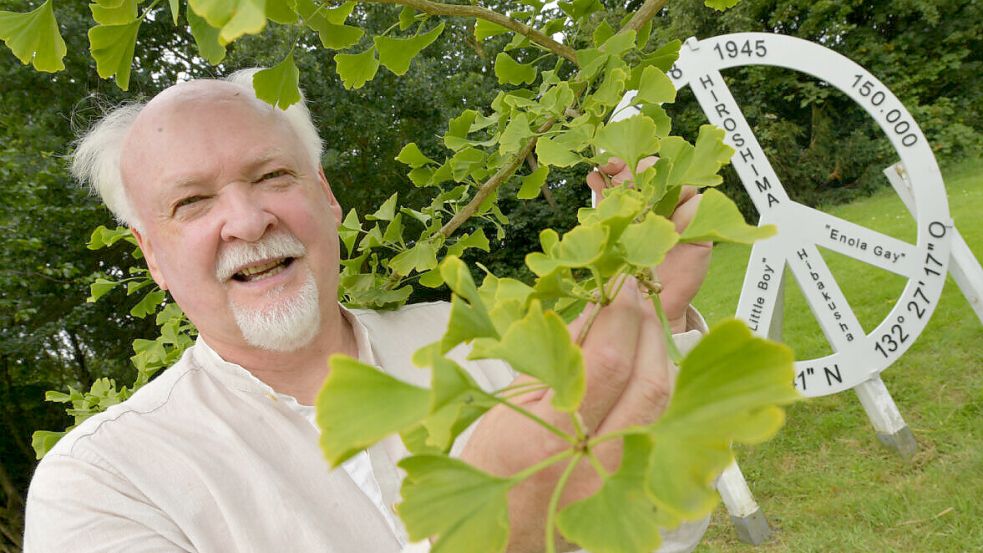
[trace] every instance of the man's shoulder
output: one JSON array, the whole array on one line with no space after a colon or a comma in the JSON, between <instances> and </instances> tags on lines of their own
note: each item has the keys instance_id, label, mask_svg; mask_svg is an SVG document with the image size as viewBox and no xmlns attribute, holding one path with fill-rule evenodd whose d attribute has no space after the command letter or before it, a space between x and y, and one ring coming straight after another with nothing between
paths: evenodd
<instances>
[{"instance_id":1,"label":"man's shoulder","mask_svg":"<svg viewBox=\"0 0 983 553\"><path fill-rule=\"evenodd\" d=\"M76 456L83 455L82 450L100 449L107 434L115 435L127 431L127 427L135 427L154 423L153 419L163 415L174 402L180 401L181 394L175 394L175 390L196 373L192 355L192 348L188 348L176 364L166 369L156 378L139 389L128 399L88 418L61 438L46 456ZM93 448L83 446L92 441L101 442Z\"/></svg>"},{"instance_id":2,"label":"man's shoulder","mask_svg":"<svg viewBox=\"0 0 983 553\"><path fill-rule=\"evenodd\" d=\"M372 330L385 327L407 327L412 330L429 331L438 335L444 332L450 313L451 303L442 301L409 304L393 310L350 309L357 319Z\"/></svg>"}]
</instances>

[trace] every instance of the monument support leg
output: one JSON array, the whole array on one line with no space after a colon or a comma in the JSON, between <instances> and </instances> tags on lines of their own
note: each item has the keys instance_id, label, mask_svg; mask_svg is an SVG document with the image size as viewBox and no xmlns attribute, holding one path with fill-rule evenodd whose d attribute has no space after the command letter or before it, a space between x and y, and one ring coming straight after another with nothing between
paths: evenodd
<instances>
[{"instance_id":1,"label":"monument support leg","mask_svg":"<svg viewBox=\"0 0 983 553\"><path fill-rule=\"evenodd\" d=\"M954 226L952 230L949 272L957 284L979 319L983 323L983 268L973 254L968 245ZM898 194L905 206L912 215L916 214L913 196L909 179L903 163L899 162L884 169L883 172Z\"/></svg>"},{"instance_id":2,"label":"monument support leg","mask_svg":"<svg viewBox=\"0 0 983 553\"><path fill-rule=\"evenodd\" d=\"M876 375L870 379L854 388L877 434L878 439L885 445L893 450L905 460L909 460L917 450L917 444L911 431L903 419L894 401L880 377Z\"/></svg>"},{"instance_id":3,"label":"monument support leg","mask_svg":"<svg viewBox=\"0 0 983 553\"><path fill-rule=\"evenodd\" d=\"M765 542L771 535L771 529L761 509L755 501L740 469L735 461L723 472L717 483L717 488L727 508L731 520L735 527L738 537L741 541L755 545L759 545Z\"/></svg>"}]
</instances>

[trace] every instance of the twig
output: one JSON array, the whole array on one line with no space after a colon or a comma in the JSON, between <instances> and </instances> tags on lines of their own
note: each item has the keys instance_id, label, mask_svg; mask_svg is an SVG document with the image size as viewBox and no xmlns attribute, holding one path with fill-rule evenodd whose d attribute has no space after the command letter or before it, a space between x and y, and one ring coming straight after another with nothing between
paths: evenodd
<instances>
[{"instance_id":1,"label":"twig","mask_svg":"<svg viewBox=\"0 0 983 553\"><path fill-rule=\"evenodd\" d=\"M397 4L410 7L422 12L435 15L474 17L486 20L506 28L524 36L550 51L576 64L576 57L573 49L554 40L550 37L532 27L498 12L478 6L448 4L426 0L359 0L366 3Z\"/></svg>"},{"instance_id":2,"label":"twig","mask_svg":"<svg viewBox=\"0 0 983 553\"><path fill-rule=\"evenodd\" d=\"M513 156L506 165L502 166L497 172L480 186L478 190L466 206L441 228L440 232L444 237L448 237L467 220L475 214L485 199L502 185L518 168L533 150L538 138L534 136L525 147ZM555 119L550 119L535 131L537 135L547 131L556 123Z\"/></svg>"},{"instance_id":3,"label":"twig","mask_svg":"<svg viewBox=\"0 0 983 553\"><path fill-rule=\"evenodd\" d=\"M637 31L656 15L668 2L668 0L647 0L619 32L631 30Z\"/></svg>"}]
</instances>

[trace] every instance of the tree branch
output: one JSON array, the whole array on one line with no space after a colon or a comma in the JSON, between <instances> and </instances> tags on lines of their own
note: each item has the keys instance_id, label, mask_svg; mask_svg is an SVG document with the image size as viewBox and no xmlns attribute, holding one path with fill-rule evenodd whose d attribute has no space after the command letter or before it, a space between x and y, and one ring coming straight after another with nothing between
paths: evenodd
<instances>
[{"instance_id":1,"label":"tree branch","mask_svg":"<svg viewBox=\"0 0 983 553\"><path fill-rule=\"evenodd\" d=\"M494 175L484 182L466 206L441 228L440 232L444 237L448 237L467 220L475 214L485 199L505 182L518 168L532 152L537 142L537 137L533 137L522 150L513 155L508 164L501 167ZM555 119L550 119L537 130L537 135L546 132L556 123Z\"/></svg>"},{"instance_id":2,"label":"tree branch","mask_svg":"<svg viewBox=\"0 0 983 553\"><path fill-rule=\"evenodd\" d=\"M629 21L620 31L634 30L636 32L657 14L668 2L668 0L647 0L639 9Z\"/></svg>"},{"instance_id":3,"label":"tree branch","mask_svg":"<svg viewBox=\"0 0 983 553\"><path fill-rule=\"evenodd\" d=\"M426 0L359 0L366 3L397 4L410 7L419 11L434 15L473 17L483 19L506 28L524 36L550 51L576 64L576 57L573 49L554 40L550 37L532 27L493 10L477 6L448 4Z\"/></svg>"}]
</instances>

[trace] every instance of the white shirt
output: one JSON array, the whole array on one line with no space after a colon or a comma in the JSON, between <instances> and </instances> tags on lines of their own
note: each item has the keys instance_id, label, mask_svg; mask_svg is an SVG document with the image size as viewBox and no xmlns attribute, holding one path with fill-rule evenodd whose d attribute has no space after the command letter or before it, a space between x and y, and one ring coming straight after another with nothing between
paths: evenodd
<instances>
[{"instance_id":1,"label":"white shirt","mask_svg":"<svg viewBox=\"0 0 983 553\"><path fill-rule=\"evenodd\" d=\"M389 553L426 550L426 544L407 544L406 532L393 513L401 478L395 462L408 454L397 436L381 441L343 470L331 470L318 447L318 430L310 419L310 409L269 387L240 366L224 361L200 339L178 362L123 403L87 420L59 441L38 465L27 496L25 553L123 551L128 553L185 551L207 553L296 551ZM430 372L414 367L410 361L413 351L438 339L446 327L448 304L416 304L394 312L353 311L345 313L353 325L359 357L410 383L427 387ZM459 359L483 389L491 390L506 386L513 377L508 365L494 360L470 361ZM705 530L706 520L666 533L660 553L692 551ZM693 345L700 335L695 331L676 337L683 348Z\"/></svg>"}]
</instances>

